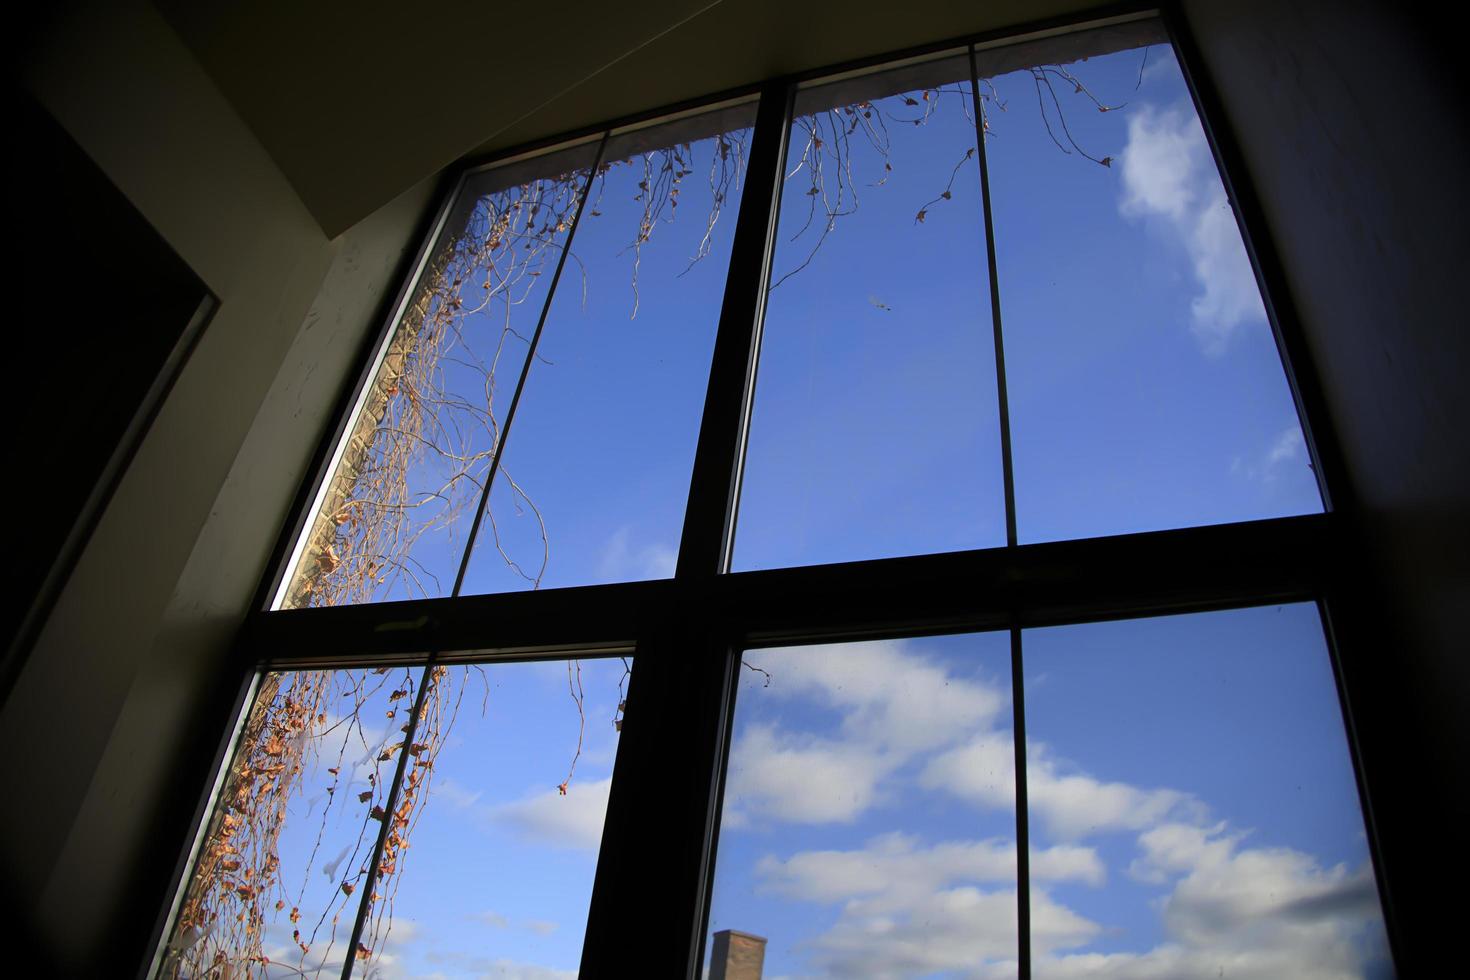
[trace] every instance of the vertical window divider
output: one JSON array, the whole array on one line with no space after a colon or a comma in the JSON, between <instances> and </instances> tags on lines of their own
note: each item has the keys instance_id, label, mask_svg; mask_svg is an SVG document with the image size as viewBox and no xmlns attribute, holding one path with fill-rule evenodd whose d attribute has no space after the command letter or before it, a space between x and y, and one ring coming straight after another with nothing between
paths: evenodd
<instances>
[{"instance_id":1,"label":"vertical window divider","mask_svg":"<svg viewBox=\"0 0 1470 980\"><path fill-rule=\"evenodd\" d=\"M1007 547L1018 545L1010 422L1002 330L1002 319L985 137L985 123L980 95L975 47L973 43L968 48L971 87L986 248L993 331L1006 518Z\"/></svg>"},{"instance_id":2,"label":"vertical window divider","mask_svg":"<svg viewBox=\"0 0 1470 980\"><path fill-rule=\"evenodd\" d=\"M732 551L744 453L748 431L769 278L772 239L779 210L794 88L783 81L762 88L752 135L751 154L731 248L731 254L680 541L676 578L703 577L727 571Z\"/></svg>"},{"instance_id":3,"label":"vertical window divider","mask_svg":"<svg viewBox=\"0 0 1470 980\"><path fill-rule=\"evenodd\" d=\"M528 376L536 357L537 350L561 276L572 247L594 181L602 164L611 132L604 131L586 181L565 243L562 248L546 294L536 328L528 345L528 351L494 449L482 492L468 536L451 595L458 598L461 591L484 515L488 507L488 500Z\"/></svg>"},{"instance_id":4,"label":"vertical window divider","mask_svg":"<svg viewBox=\"0 0 1470 980\"><path fill-rule=\"evenodd\" d=\"M356 953L363 932L387 838L391 830L411 749L436 664L437 654L431 654L424 668L389 791L385 799L384 813L371 855L367 877L351 933L341 976L342 980L351 980L357 958Z\"/></svg>"},{"instance_id":5,"label":"vertical window divider","mask_svg":"<svg viewBox=\"0 0 1470 980\"><path fill-rule=\"evenodd\" d=\"M1029 808L1027 786L1027 747L1024 692L1022 634L1019 626L1013 625L1010 629L1011 671L1013 722L1014 780L1015 784L1017 869L1017 928L1018 974L1020 980L1031 980L1031 964L1029 869Z\"/></svg>"},{"instance_id":6,"label":"vertical window divider","mask_svg":"<svg viewBox=\"0 0 1470 980\"><path fill-rule=\"evenodd\" d=\"M986 248L988 278L992 319L1006 520L1007 548L1014 549L1018 544L1011 431L996 248L985 137L985 120L980 93L975 43L967 47ZM1020 980L1031 980L1031 958L1029 864L1029 815L1022 637L1020 627L1013 621L1010 630L1015 806L1015 824L1017 871L1017 940L1018 974Z\"/></svg>"}]
</instances>

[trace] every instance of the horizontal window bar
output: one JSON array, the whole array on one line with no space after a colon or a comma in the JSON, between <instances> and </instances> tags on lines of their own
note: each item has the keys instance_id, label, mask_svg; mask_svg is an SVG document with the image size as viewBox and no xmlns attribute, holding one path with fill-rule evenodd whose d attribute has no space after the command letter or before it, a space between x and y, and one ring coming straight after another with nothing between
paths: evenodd
<instances>
[{"instance_id":1,"label":"horizontal window bar","mask_svg":"<svg viewBox=\"0 0 1470 980\"><path fill-rule=\"evenodd\" d=\"M350 659L415 656L425 649L503 651L594 646L628 642L647 633L674 613L708 623L753 645L891 633L1054 625L1317 597L1325 592L1342 563L1335 519L1329 514L973 551L732 574L698 580L666 580L492 595L256 613L242 632L243 654L262 665L331 664Z\"/></svg>"}]
</instances>

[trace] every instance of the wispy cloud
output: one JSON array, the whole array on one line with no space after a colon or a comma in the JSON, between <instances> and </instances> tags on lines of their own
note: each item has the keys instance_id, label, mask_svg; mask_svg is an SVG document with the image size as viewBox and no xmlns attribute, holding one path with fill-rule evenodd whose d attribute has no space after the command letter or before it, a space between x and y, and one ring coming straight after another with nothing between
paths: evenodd
<instances>
[{"instance_id":1,"label":"wispy cloud","mask_svg":"<svg viewBox=\"0 0 1470 980\"><path fill-rule=\"evenodd\" d=\"M1144 104L1129 117L1128 142L1118 156L1124 191L1119 210L1126 216L1157 220L1169 237L1185 250L1191 262L1198 291L1191 304L1191 328L1205 353L1222 354L1240 324L1265 321L1259 291L1235 222L1197 118L1183 106L1163 110Z\"/></svg>"},{"instance_id":2,"label":"wispy cloud","mask_svg":"<svg viewBox=\"0 0 1470 980\"><path fill-rule=\"evenodd\" d=\"M1279 433L1255 458L1236 457L1231 464L1231 472L1252 481L1268 484L1275 482L1289 466L1306 466L1308 462L1304 438L1300 426L1293 422Z\"/></svg>"},{"instance_id":3,"label":"wispy cloud","mask_svg":"<svg viewBox=\"0 0 1470 980\"><path fill-rule=\"evenodd\" d=\"M488 825L508 828L524 838L557 848L597 850L600 846L611 782L610 777L599 780L579 780L568 783L565 794L555 787L508 802L481 803L482 791L471 792L449 778L436 781L433 791L435 801L469 813L473 819ZM486 918L484 923L494 925L492 919Z\"/></svg>"},{"instance_id":4,"label":"wispy cloud","mask_svg":"<svg viewBox=\"0 0 1470 980\"><path fill-rule=\"evenodd\" d=\"M600 846L611 782L611 777L592 781L575 781L568 785L565 795L555 788L509 803L486 808L485 815L488 819L508 826L527 838L555 847L595 850Z\"/></svg>"},{"instance_id":5,"label":"wispy cloud","mask_svg":"<svg viewBox=\"0 0 1470 980\"><path fill-rule=\"evenodd\" d=\"M613 533L604 544L599 554L597 568L600 579L607 582L652 580L673 577L678 555L674 549L661 542L634 544L632 527L624 526Z\"/></svg>"}]
</instances>

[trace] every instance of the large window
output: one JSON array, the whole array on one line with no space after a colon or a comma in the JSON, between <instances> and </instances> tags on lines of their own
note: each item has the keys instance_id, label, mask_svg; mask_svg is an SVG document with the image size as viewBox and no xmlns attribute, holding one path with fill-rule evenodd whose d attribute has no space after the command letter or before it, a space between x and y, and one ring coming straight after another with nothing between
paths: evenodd
<instances>
[{"instance_id":1,"label":"large window","mask_svg":"<svg viewBox=\"0 0 1470 980\"><path fill-rule=\"evenodd\" d=\"M761 976L930 977L1382 976L1393 968L1323 615L1334 527L1271 310L1164 22L1141 14L949 46L770 84L741 97L658 115L467 169L446 202L323 457L268 594L241 637L251 684L152 965L158 976Z\"/></svg>"}]
</instances>

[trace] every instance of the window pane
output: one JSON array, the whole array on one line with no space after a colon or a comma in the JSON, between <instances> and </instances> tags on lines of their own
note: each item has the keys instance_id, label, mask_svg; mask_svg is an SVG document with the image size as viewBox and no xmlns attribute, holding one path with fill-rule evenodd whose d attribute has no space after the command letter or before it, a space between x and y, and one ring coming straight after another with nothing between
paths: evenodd
<instances>
[{"instance_id":1,"label":"window pane","mask_svg":"<svg viewBox=\"0 0 1470 980\"><path fill-rule=\"evenodd\" d=\"M990 303L967 58L962 56L799 92L787 161L741 495L733 565L738 570L948 551L1005 544L1005 531Z\"/></svg>"},{"instance_id":2,"label":"window pane","mask_svg":"<svg viewBox=\"0 0 1470 980\"><path fill-rule=\"evenodd\" d=\"M340 446L335 469L314 505L314 518L279 603L285 606L316 606L449 595L458 570L470 525L545 296L595 155L595 145L582 147L471 175L459 195Z\"/></svg>"},{"instance_id":3,"label":"window pane","mask_svg":"<svg viewBox=\"0 0 1470 980\"><path fill-rule=\"evenodd\" d=\"M950 790L952 758L960 752L974 755L962 777L1001 800L1014 800L1008 638L1004 633L748 651L741 672L722 815L707 952L747 951L763 937L765 975L829 977L972 977L980 968L1014 977L1016 953L1016 860L1013 809L975 810ZM1089 879L1097 870L1082 853L1064 847L1042 857L1037 872L1056 880Z\"/></svg>"},{"instance_id":4,"label":"window pane","mask_svg":"<svg viewBox=\"0 0 1470 980\"><path fill-rule=\"evenodd\" d=\"M1094 880L1051 883L1032 877L1032 919L1036 977L1391 976L1372 867L1319 613L1309 604L1193 615L1028 631L1024 634L1030 835L1034 865L1048 848L1070 847L1094 854L1100 872ZM984 805L986 792L955 780L951 790Z\"/></svg>"},{"instance_id":5,"label":"window pane","mask_svg":"<svg viewBox=\"0 0 1470 980\"><path fill-rule=\"evenodd\" d=\"M490 498L490 508L466 579L466 591L479 593L669 577L673 574L729 259L729 243L739 203L753 103L614 137L597 177L533 362Z\"/></svg>"},{"instance_id":6,"label":"window pane","mask_svg":"<svg viewBox=\"0 0 1470 980\"><path fill-rule=\"evenodd\" d=\"M1006 70L981 86L992 137L986 141L994 208L1020 540L1032 542L1318 512L1322 506L1290 392L1237 225L1172 50L1159 36L1153 44L1080 60L1038 49L1039 58L1066 57L1074 63L1012 71L995 51L980 72Z\"/></svg>"},{"instance_id":7,"label":"window pane","mask_svg":"<svg viewBox=\"0 0 1470 980\"><path fill-rule=\"evenodd\" d=\"M366 977L573 977L578 968L607 801L630 659L612 659L450 666L441 680L445 696L430 700L422 740L436 746L424 755L420 805L403 832L413 845L399 851L399 875L384 888L374 958L359 965L355 975Z\"/></svg>"},{"instance_id":8,"label":"window pane","mask_svg":"<svg viewBox=\"0 0 1470 980\"><path fill-rule=\"evenodd\" d=\"M400 668L298 671L266 674L244 727L167 948L162 976L173 978L216 976L340 976L378 830L374 807L380 814L390 787L422 668Z\"/></svg>"}]
</instances>

